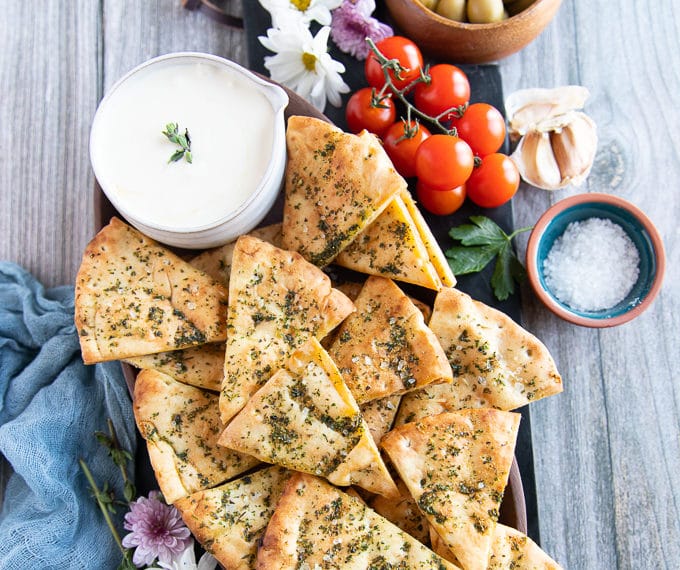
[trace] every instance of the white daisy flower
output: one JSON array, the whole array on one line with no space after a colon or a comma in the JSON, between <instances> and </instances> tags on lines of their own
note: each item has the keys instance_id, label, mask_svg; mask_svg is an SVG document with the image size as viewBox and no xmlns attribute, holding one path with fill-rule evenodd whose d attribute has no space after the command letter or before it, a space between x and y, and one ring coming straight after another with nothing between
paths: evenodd
<instances>
[{"instance_id":1,"label":"white daisy flower","mask_svg":"<svg viewBox=\"0 0 680 570\"><path fill-rule=\"evenodd\" d=\"M272 26L278 28L284 28L288 26L291 21L301 21L306 24L315 21L325 26L330 24L332 19L331 12L342 4L342 0L259 0L261 5L270 13L272 20Z\"/></svg>"},{"instance_id":2,"label":"white daisy flower","mask_svg":"<svg viewBox=\"0 0 680 570\"><path fill-rule=\"evenodd\" d=\"M277 55L264 57L264 64L270 73L272 79L288 87L310 102L323 113L327 100L336 107L341 106L341 94L349 92L349 88L340 75L346 70L343 64L332 59L327 50L330 27L326 26L322 27L314 38L304 24L299 23L295 25L290 25L285 29L268 29L266 35L258 38L264 47Z\"/></svg>"}]
</instances>

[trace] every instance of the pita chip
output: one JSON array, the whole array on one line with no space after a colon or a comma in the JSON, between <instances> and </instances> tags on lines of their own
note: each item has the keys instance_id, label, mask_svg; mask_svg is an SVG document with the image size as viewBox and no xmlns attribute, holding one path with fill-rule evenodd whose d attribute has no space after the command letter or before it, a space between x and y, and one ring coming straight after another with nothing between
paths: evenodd
<instances>
[{"instance_id":1,"label":"pita chip","mask_svg":"<svg viewBox=\"0 0 680 570\"><path fill-rule=\"evenodd\" d=\"M423 243L428 253L429 260L433 265L444 287L453 287L456 283L456 279L449 265L447 260L436 239L412 197L408 191L403 191L400 195L417 228Z\"/></svg>"},{"instance_id":2,"label":"pita chip","mask_svg":"<svg viewBox=\"0 0 680 570\"><path fill-rule=\"evenodd\" d=\"M349 570L375 568L407 568L413 570L452 570L456 567L442 559L415 539L352 497L321 479L307 474L295 473L288 482L264 535L257 559L257 570L313 568L341 568Z\"/></svg>"},{"instance_id":3,"label":"pita chip","mask_svg":"<svg viewBox=\"0 0 680 570\"><path fill-rule=\"evenodd\" d=\"M398 410L399 404L401 399L400 395L387 396L387 397L370 401L365 403L360 406L361 413L368 427L372 437L376 444L379 444L383 436L391 429Z\"/></svg>"},{"instance_id":4,"label":"pita chip","mask_svg":"<svg viewBox=\"0 0 680 570\"><path fill-rule=\"evenodd\" d=\"M75 304L75 322L79 335L83 359L86 364L126 358L179 349L211 342L222 341L226 338L226 305L227 291L223 286L141 233L114 217L87 246L76 279Z\"/></svg>"},{"instance_id":5,"label":"pita chip","mask_svg":"<svg viewBox=\"0 0 680 570\"><path fill-rule=\"evenodd\" d=\"M219 421L218 396L213 393L183 384L160 372L153 370L143 370L138 374L135 384L133 408L136 422L140 432L146 441L150 459L160 488L167 502L170 503L193 492L210 487L235 477L258 464L257 459L218 446L217 442L221 429Z\"/></svg>"},{"instance_id":6,"label":"pita chip","mask_svg":"<svg viewBox=\"0 0 680 570\"><path fill-rule=\"evenodd\" d=\"M412 218L401 197L395 196L378 218L359 234L355 240L336 257L335 264L367 274L378 275L436 290L442 289L442 282L436 269L429 258L429 253Z\"/></svg>"},{"instance_id":7,"label":"pita chip","mask_svg":"<svg viewBox=\"0 0 680 570\"><path fill-rule=\"evenodd\" d=\"M430 544L430 527L426 518L420 510L405 484L398 478L396 482L400 495L400 499L390 499L377 495L371 499L369 506L379 514L422 543L426 545ZM448 559L435 550L441 556Z\"/></svg>"},{"instance_id":8,"label":"pita chip","mask_svg":"<svg viewBox=\"0 0 680 570\"><path fill-rule=\"evenodd\" d=\"M225 376L220 397L221 420L225 425L245 404L248 399L277 369L282 367L289 355L310 337L323 338L354 310L352 302L343 294L332 288L330 280L320 269L306 261L298 253L285 251L252 236L243 236L236 242L229 291L228 322L229 337L226 344L225 363Z\"/></svg>"},{"instance_id":9,"label":"pita chip","mask_svg":"<svg viewBox=\"0 0 680 570\"><path fill-rule=\"evenodd\" d=\"M433 332L428 328L420 311L392 280L382 277L370 276L355 302L357 310L343 322L331 347L329 353L338 366L346 383L359 403L395 394L399 394L434 383L451 382L452 374L446 356Z\"/></svg>"},{"instance_id":10,"label":"pita chip","mask_svg":"<svg viewBox=\"0 0 680 570\"><path fill-rule=\"evenodd\" d=\"M309 117L293 116L288 119L287 136L288 161L286 171L282 235L282 247L301 253L307 260L320 267L327 265L367 226L383 211L394 195L406 189L406 182L396 171L377 137L365 131L358 135L345 133L327 122Z\"/></svg>"},{"instance_id":11,"label":"pita chip","mask_svg":"<svg viewBox=\"0 0 680 570\"><path fill-rule=\"evenodd\" d=\"M174 503L182 515L184 522L203 547L215 557L221 565L230 570L250 570L255 567L258 545L282 493L291 472L279 467L270 466L218 487L197 492Z\"/></svg>"},{"instance_id":12,"label":"pita chip","mask_svg":"<svg viewBox=\"0 0 680 570\"><path fill-rule=\"evenodd\" d=\"M560 565L553 560L530 538L519 531L497 523L492 546L491 554L489 560L488 570L562 570Z\"/></svg>"},{"instance_id":13,"label":"pita chip","mask_svg":"<svg viewBox=\"0 0 680 570\"><path fill-rule=\"evenodd\" d=\"M172 351L124 359L125 362L139 369L153 369L168 375L179 382L219 393L224 375L224 364L225 348L224 343L213 343L176 351Z\"/></svg>"},{"instance_id":14,"label":"pita chip","mask_svg":"<svg viewBox=\"0 0 680 570\"><path fill-rule=\"evenodd\" d=\"M193 258L189 263L194 267L208 274L214 279L228 287L230 277L233 253L236 242L235 241L222 246L208 250ZM280 246L281 224L277 223L252 230L249 234L275 246Z\"/></svg>"},{"instance_id":15,"label":"pita chip","mask_svg":"<svg viewBox=\"0 0 680 570\"><path fill-rule=\"evenodd\" d=\"M512 410L539 399L562 391L562 382L551 355L541 342L503 313L474 300L456 289L446 288L437 295L429 326L436 335L447 356L453 372L453 382L447 385L432 386L411 394L403 402L396 423L400 424L443 412L476 407L492 407L505 410Z\"/></svg>"},{"instance_id":16,"label":"pita chip","mask_svg":"<svg viewBox=\"0 0 680 570\"><path fill-rule=\"evenodd\" d=\"M441 414L398 427L384 437L381 444L421 510L431 525L457 559L464 570L486 570L502 497L506 486L513 457L520 415L493 409L475 409Z\"/></svg>"},{"instance_id":17,"label":"pita chip","mask_svg":"<svg viewBox=\"0 0 680 570\"><path fill-rule=\"evenodd\" d=\"M276 372L265 385L252 396L244 408L233 418L220 437L219 444L256 457L263 461L296 470L326 477L332 483L341 486L357 485L369 491L387 496L398 496L398 491L388 472L357 405L332 360L316 339L312 338L292 354L285 368Z\"/></svg>"}]
</instances>

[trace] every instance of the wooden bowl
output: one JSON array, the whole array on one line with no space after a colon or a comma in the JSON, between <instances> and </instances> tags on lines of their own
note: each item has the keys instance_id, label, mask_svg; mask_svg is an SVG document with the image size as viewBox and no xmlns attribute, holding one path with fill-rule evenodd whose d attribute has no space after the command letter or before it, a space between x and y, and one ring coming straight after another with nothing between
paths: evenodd
<instances>
[{"instance_id":1,"label":"wooden bowl","mask_svg":"<svg viewBox=\"0 0 680 570\"><path fill-rule=\"evenodd\" d=\"M561 4L561 0L537 0L529 7L504 21L486 24L460 23L441 16L424 7L418 0L386 0L387 6L396 24L403 34L413 40L425 54L437 59L463 63L485 63L504 58L520 50L537 37L553 18Z\"/></svg>"}]
</instances>

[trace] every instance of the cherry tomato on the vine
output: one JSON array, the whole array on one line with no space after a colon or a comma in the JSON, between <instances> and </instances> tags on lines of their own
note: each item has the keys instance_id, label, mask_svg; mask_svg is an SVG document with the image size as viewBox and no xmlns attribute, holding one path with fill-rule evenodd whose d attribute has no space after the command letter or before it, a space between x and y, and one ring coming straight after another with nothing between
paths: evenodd
<instances>
[{"instance_id":1,"label":"cherry tomato on the vine","mask_svg":"<svg viewBox=\"0 0 680 570\"><path fill-rule=\"evenodd\" d=\"M421 180L418 180L416 188L417 198L424 208L435 215L448 215L458 210L464 202L466 195L466 191L465 184L448 190L438 190L429 186Z\"/></svg>"},{"instance_id":2,"label":"cherry tomato on the vine","mask_svg":"<svg viewBox=\"0 0 680 570\"><path fill-rule=\"evenodd\" d=\"M475 168L466 185L467 189L467 194L471 201L484 208L493 208L504 204L512 198L518 189L520 177L517 167L511 158L501 153L493 153L483 158L481 165Z\"/></svg>"},{"instance_id":3,"label":"cherry tomato on the vine","mask_svg":"<svg viewBox=\"0 0 680 570\"><path fill-rule=\"evenodd\" d=\"M501 113L494 107L485 103L475 103L468 107L461 118L453 120L452 126L456 128L459 136L469 144L474 154L482 157L497 152L504 142L506 132L505 121Z\"/></svg>"},{"instance_id":4,"label":"cherry tomato on the vine","mask_svg":"<svg viewBox=\"0 0 680 570\"><path fill-rule=\"evenodd\" d=\"M427 185L440 190L447 190L464 184L469 177L474 167L474 157L472 151L467 143L461 139L450 135L436 134L425 140L420 146L416 154L416 175Z\"/></svg>"},{"instance_id":5,"label":"cherry tomato on the vine","mask_svg":"<svg viewBox=\"0 0 680 570\"><path fill-rule=\"evenodd\" d=\"M391 97L386 96L379 99L374 89L367 87L359 90L351 96L346 105L346 118L348 127L351 132L357 133L364 129L377 135L380 136L394 123L396 116L396 107Z\"/></svg>"},{"instance_id":6,"label":"cherry tomato on the vine","mask_svg":"<svg viewBox=\"0 0 680 570\"><path fill-rule=\"evenodd\" d=\"M400 79L396 78L393 71L388 72L397 89L403 89L420 76L420 70L423 66L423 57L417 45L407 38L399 36L392 36L375 43L378 50L388 59L397 59L404 69L400 75ZM380 89L386 84L383 70L374 53L371 51L365 61L364 69L367 82L370 86Z\"/></svg>"},{"instance_id":7,"label":"cherry tomato on the vine","mask_svg":"<svg viewBox=\"0 0 680 570\"><path fill-rule=\"evenodd\" d=\"M415 161L416 153L421 143L432 135L430 131L422 125L412 120L407 128L407 122L402 120L394 123L385 133L383 140L384 147L399 174L406 178L415 176L416 172L415 165ZM407 130L412 136L408 137Z\"/></svg>"},{"instance_id":8,"label":"cherry tomato on the vine","mask_svg":"<svg viewBox=\"0 0 680 570\"><path fill-rule=\"evenodd\" d=\"M429 69L430 83L417 83L415 90L415 104L417 109L428 115L435 117L452 108L459 108L466 105L470 98L470 85L466 74L458 67L448 64L436 64ZM444 120L450 120L454 115L449 113Z\"/></svg>"}]
</instances>

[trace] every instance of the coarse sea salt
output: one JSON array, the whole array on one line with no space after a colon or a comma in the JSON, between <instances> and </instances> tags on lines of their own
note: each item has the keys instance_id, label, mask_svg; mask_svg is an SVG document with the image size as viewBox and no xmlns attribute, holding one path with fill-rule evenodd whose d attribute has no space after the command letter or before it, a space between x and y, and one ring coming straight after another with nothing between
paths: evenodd
<instances>
[{"instance_id":1,"label":"coarse sea salt","mask_svg":"<svg viewBox=\"0 0 680 570\"><path fill-rule=\"evenodd\" d=\"M639 274L639 251L622 227L608 219L594 217L570 223L563 234L556 239L544 262L543 267L546 285L559 300L577 310L586 311L596 311L611 308L624 299L632 289L636 282Z\"/></svg>"}]
</instances>

